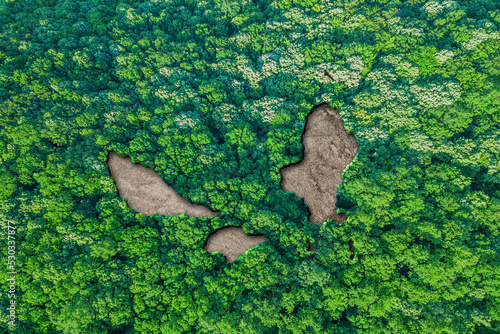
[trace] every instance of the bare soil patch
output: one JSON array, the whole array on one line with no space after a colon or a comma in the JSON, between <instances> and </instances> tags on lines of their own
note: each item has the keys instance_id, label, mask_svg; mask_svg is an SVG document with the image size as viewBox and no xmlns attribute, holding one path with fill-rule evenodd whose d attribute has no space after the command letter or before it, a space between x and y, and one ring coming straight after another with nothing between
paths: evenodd
<instances>
[{"instance_id":1,"label":"bare soil patch","mask_svg":"<svg viewBox=\"0 0 500 334\"><path fill-rule=\"evenodd\" d=\"M234 262L235 260L249 249L269 239L262 235L251 236L246 234L245 233L242 227L231 226L219 229L210 235L207 239L204 249L211 253L216 252L224 253L228 262Z\"/></svg>"},{"instance_id":2,"label":"bare soil patch","mask_svg":"<svg viewBox=\"0 0 500 334\"><path fill-rule=\"evenodd\" d=\"M338 184L344 183L341 175L346 166L351 163L359 149L354 135L349 135L345 129L343 121L338 111L327 104L323 104L314 108L307 118L302 140L304 151L303 159L299 162L281 169L282 177L281 186L285 192L293 192L300 197L304 197L304 202L309 208L310 212L309 221L321 227L327 218L334 220L339 223L346 220L345 214L338 214L335 207Z\"/></svg>"},{"instance_id":3,"label":"bare soil patch","mask_svg":"<svg viewBox=\"0 0 500 334\"><path fill-rule=\"evenodd\" d=\"M309 239L306 240L306 241L308 245L308 251L312 251L315 252L317 251L317 247L316 249L312 243L311 243Z\"/></svg>"},{"instance_id":4,"label":"bare soil patch","mask_svg":"<svg viewBox=\"0 0 500 334\"><path fill-rule=\"evenodd\" d=\"M158 215L176 216L184 213L189 216L198 217L212 217L221 213L212 211L205 206L191 203L179 195L176 190L166 183L153 169L137 164L132 163L131 158L124 158L114 152L109 152L107 163L118 190L119 196L127 200L127 203L130 208L147 216Z\"/></svg>"},{"instance_id":5,"label":"bare soil patch","mask_svg":"<svg viewBox=\"0 0 500 334\"><path fill-rule=\"evenodd\" d=\"M349 240L348 242L349 246L349 250L351 253L350 260L353 260L355 255L355 252L353 244L353 240Z\"/></svg>"}]
</instances>

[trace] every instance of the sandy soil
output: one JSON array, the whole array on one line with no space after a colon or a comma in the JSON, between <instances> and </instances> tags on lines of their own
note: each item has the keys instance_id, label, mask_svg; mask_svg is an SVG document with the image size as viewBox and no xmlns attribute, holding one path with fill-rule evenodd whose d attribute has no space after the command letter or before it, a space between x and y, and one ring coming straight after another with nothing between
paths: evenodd
<instances>
[{"instance_id":1,"label":"sandy soil","mask_svg":"<svg viewBox=\"0 0 500 334\"><path fill-rule=\"evenodd\" d=\"M341 174L344 169L354 158L359 148L353 135L348 135L338 111L325 103L316 108L308 115L302 140L304 151L303 159L299 162L281 169L282 177L281 185L284 191L293 192L300 197L304 197L304 203L309 206L310 213L309 220L316 225L322 226L327 217L339 223L346 220L345 214L337 214L335 206L338 189L338 184L344 183Z\"/></svg>"},{"instance_id":2,"label":"sandy soil","mask_svg":"<svg viewBox=\"0 0 500 334\"><path fill-rule=\"evenodd\" d=\"M153 169L145 167L139 164L133 164L130 158L124 158L114 152L109 152L107 163L118 190L119 196L126 199L130 208L147 216L156 214L160 215L175 216L185 213L190 216L197 217L212 217L221 213L219 212L214 212L202 205L193 204L179 195L176 190L167 184Z\"/></svg>"},{"instance_id":3,"label":"sandy soil","mask_svg":"<svg viewBox=\"0 0 500 334\"><path fill-rule=\"evenodd\" d=\"M225 254L228 262L233 262L247 250L269 239L262 235L250 236L245 233L242 227L229 226L219 229L210 235L207 239L204 249L211 253L218 252Z\"/></svg>"}]
</instances>

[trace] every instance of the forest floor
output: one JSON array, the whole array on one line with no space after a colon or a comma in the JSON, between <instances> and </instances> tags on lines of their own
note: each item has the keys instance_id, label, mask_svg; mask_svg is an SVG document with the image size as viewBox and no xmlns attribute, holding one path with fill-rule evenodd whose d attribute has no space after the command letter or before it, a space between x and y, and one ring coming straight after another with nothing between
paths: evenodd
<instances>
[{"instance_id":1,"label":"forest floor","mask_svg":"<svg viewBox=\"0 0 500 334\"><path fill-rule=\"evenodd\" d=\"M359 147L354 136L347 133L338 111L325 103L314 108L307 118L304 132L302 136L302 142L304 149L303 158L300 162L281 168L282 178L281 185L284 191L293 192L298 196L304 197L304 203L309 206L310 213L309 220L316 225L322 226L327 217L340 223L345 220L345 214L337 214L335 206L338 189L338 184L344 183L341 175L343 170L355 157ZM176 190L165 182L153 169L132 163L131 158L124 158L114 152L110 152L107 163L118 190L120 197L127 199L127 203L131 209L148 216L156 214L160 215L175 216L183 213L195 217L212 217L221 213L212 211L203 205L193 204L179 195ZM228 226L217 230L208 237L204 247L210 253L219 252L224 254L228 262L233 262L247 250L269 239L262 235L252 236L246 235L242 227ZM309 244L311 250L315 249Z\"/></svg>"},{"instance_id":2,"label":"forest floor","mask_svg":"<svg viewBox=\"0 0 500 334\"><path fill-rule=\"evenodd\" d=\"M124 158L114 152L110 152L107 161L111 174L115 182L120 197L127 199L127 203L130 208L147 216L156 214L160 215L175 216L185 213L189 216L198 217L212 217L221 213L212 211L205 206L191 203L179 195L176 190L166 183L153 169L137 164L132 163L131 158Z\"/></svg>"},{"instance_id":3,"label":"forest floor","mask_svg":"<svg viewBox=\"0 0 500 334\"><path fill-rule=\"evenodd\" d=\"M249 249L259 244L268 240L268 238L262 235L251 236L246 234L245 233L242 227L230 226L219 229L210 235L207 239L207 241L204 247L208 252L219 252L225 254L228 262L233 262L240 256Z\"/></svg>"},{"instance_id":4,"label":"forest floor","mask_svg":"<svg viewBox=\"0 0 500 334\"><path fill-rule=\"evenodd\" d=\"M304 197L304 202L309 208L310 212L309 221L321 227L327 218L334 220L339 223L346 220L345 214L338 214L335 207L338 184L343 184L342 172L348 164L350 164L358 152L359 148L354 135L348 134L338 110L332 108L327 104L323 104L314 108L307 118L304 132L302 138L304 149L303 159L297 163L281 168L282 177L281 186L284 191L295 192L295 196Z\"/></svg>"},{"instance_id":5,"label":"forest floor","mask_svg":"<svg viewBox=\"0 0 500 334\"><path fill-rule=\"evenodd\" d=\"M179 195L176 190L165 182L153 169L137 164L132 163L131 158L124 158L114 152L110 152L107 163L118 190L119 196L127 200L128 207L147 216L156 214L160 215L175 216L183 213L195 217L212 217L221 213L214 212L203 206L191 203ZM265 236L249 236L244 233L243 228L231 226L219 229L208 237L204 247L209 252L219 252L224 254L228 262L233 262L246 251L256 245L268 240Z\"/></svg>"}]
</instances>

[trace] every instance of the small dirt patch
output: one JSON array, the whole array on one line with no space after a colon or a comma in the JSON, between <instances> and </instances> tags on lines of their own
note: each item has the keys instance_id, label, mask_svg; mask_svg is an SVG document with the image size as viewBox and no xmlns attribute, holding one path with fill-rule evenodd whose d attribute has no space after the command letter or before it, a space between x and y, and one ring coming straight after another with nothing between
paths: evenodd
<instances>
[{"instance_id":1,"label":"small dirt patch","mask_svg":"<svg viewBox=\"0 0 500 334\"><path fill-rule=\"evenodd\" d=\"M176 216L183 213L193 217L212 217L221 213L212 211L205 206L191 203L179 195L176 190L166 183L153 169L137 164L132 163L131 158L124 158L114 152L109 152L107 163L118 190L119 196L127 200L127 203L130 208L147 216L158 215Z\"/></svg>"},{"instance_id":2,"label":"small dirt patch","mask_svg":"<svg viewBox=\"0 0 500 334\"><path fill-rule=\"evenodd\" d=\"M315 252L317 251L317 247L316 249L312 243L311 243L309 239L306 240L306 241L308 245L308 251L312 251Z\"/></svg>"},{"instance_id":3,"label":"small dirt patch","mask_svg":"<svg viewBox=\"0 0 500 334\"><path fill-rule=\"evenodd\" d=\"M355 255L354 247L353 244L353 240L349 240L348 242L349 246L349 250L351 253L350 260L353 260Z\"/></svg>"},{"instance_id":4,"label":"small dirt patch","mask_svg":"<svg viewBox=\"0 0 500 334\"><path fill-rule=\"evenodd\" d=\"M335 207L338 184L344 183L341 175L343 170L354 158L359 149L355 137L346 133L343 121L337 110L332 108L327 104L322 104L311 111L307 118L302 140L304 151L303 159L299 162L281 169L282 177L281 185L284 191L293 192L300 197L304 197L304 203L309 207L310 213L309 220L316 225L322 226L327 217L340 223L346 220L345 214L338 214Z\"/></svg>"},{"instance_id":5,"label":"small dirt patch","mask_svg":"<svg viewBox=\"0 0 500 334\"><path fill-rule=\"evenodd\" d=\"M219 229L210 235L207 239L204 249L211 253L216 252L224 253L228 262L234 262L235 260L249 249L269 239L262 235L251 236L246 234L245 233L242 227L231 226Z\"/></svg>"}]
</instances>

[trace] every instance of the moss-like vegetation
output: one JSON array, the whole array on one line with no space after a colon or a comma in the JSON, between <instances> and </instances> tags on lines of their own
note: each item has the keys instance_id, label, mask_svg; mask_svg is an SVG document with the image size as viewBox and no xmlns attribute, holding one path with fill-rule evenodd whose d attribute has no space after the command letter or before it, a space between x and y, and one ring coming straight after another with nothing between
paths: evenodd
<instances>
[{"instance_id":1,"label":"moss-like vegetation","mask_svg":"<svg viewBox=\"0 0 500 334\"><path fill-rule=\"evenodd\" d=\"M7 219L16 222L16 330L20 333L467 333L500 329L500 31L500 13L498 0L423 1L375 0L214 0L135 1L131 0L18 0L0 2L0 224L7 232ZM307 221L308 211L301 199L280 189L280 168L300 160L302 149L300 139L308 111L324 101L339 110L348 131L355 135L361 151L344 172L336 206L349 217L340 225L328 220L321 228ZM130 210L118 194L104 161L111 150L153 169L183 197L223 213L213 218L146 216ZM245 232L266 235L271 239L232 264L202 249L206 236L227 224L245 226ZM0 328L8 330L8 273L1 270ZM7 233L0 251L7 257ZM307 251L309 238L318 251Z\"/></svg>"}]
</instances>

